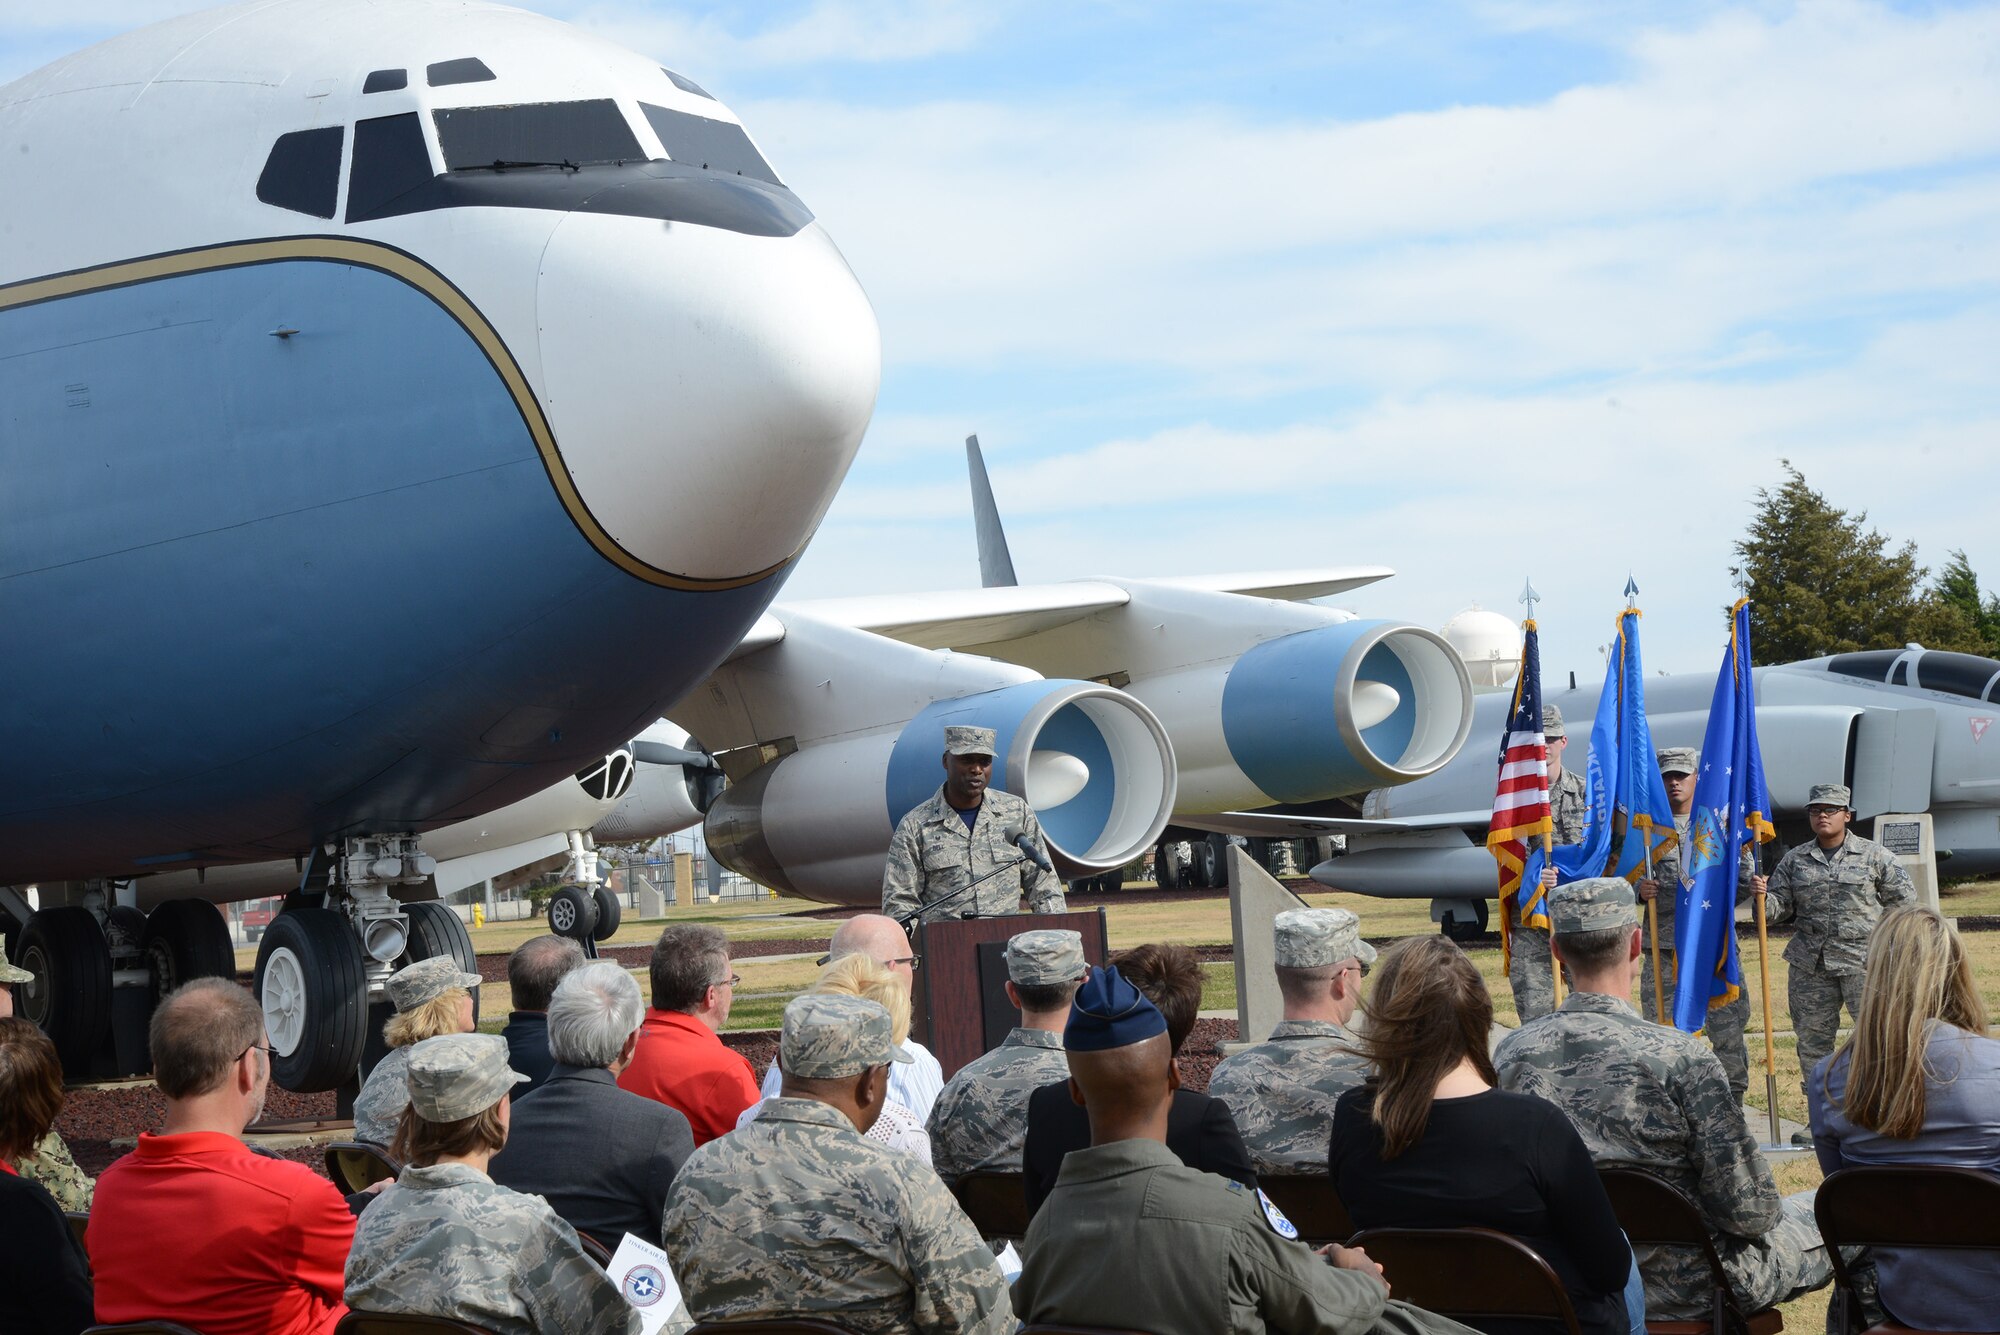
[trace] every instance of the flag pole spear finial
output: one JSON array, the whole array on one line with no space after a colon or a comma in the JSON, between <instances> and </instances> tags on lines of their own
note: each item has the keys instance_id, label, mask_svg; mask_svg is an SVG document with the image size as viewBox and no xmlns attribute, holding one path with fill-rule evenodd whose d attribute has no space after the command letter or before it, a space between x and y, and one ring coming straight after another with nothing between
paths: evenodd
<instances>
[{"instance_id":1,"label":"flag pole spear finial","mask_svg":"<svg viewBox=\"0 0 2000 1335\"><path fill-rule=\"evenodd\" d=\"M1524 580L1524 589L1518 600L1526 606L1526 620L1534 620L1534 605L1541 600L1541 596L1534 590L1530 580Z\"/></svg>"},{"instance_id":2,"label":"flag pole spear finial","mask_svg":"<svg viewBox=\"0 0 2000 1335\"><path fill-rule=\"evenodd\" d=\"M1628 580L1624 590L1624 596L1626 597L1628 610L1635 608L1639 589L1633 576L1628 571Z\"/></svg>"}]
</instances>

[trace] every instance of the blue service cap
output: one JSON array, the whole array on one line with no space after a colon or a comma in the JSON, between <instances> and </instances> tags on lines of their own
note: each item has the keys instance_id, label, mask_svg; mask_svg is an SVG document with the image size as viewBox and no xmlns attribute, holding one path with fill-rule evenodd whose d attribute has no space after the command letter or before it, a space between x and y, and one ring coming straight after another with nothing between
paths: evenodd
<instances>
[{"instance_id":1,"label":"blue service cap","mask_svg":"<svg viewBox=\"0 0 2000 1335\"><path fill-rule=\"evenodd\" d=\"M1069 1051L1100 1051L1129 1046L1167 1032L1167 1024L1159 1010L1138 988L1123 978L1115 966L1094 970L1075 995L1064 1034L1064 1048Z\"/></svg>"}]
</instances>

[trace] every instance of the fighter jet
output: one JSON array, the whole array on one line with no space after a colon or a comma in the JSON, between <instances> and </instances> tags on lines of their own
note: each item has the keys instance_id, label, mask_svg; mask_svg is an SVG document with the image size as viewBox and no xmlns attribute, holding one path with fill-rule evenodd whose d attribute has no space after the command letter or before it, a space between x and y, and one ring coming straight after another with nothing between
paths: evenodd
<instances>
[{"instance_id":1,"label":"fighter jet","mask_svg":"<svg viewBox=\"0 0 2000 1335\"><path fill-rule=\"evenodd\" d=\"M2000 871L2000 733L1985 741L2000 711L2000 659L1911 647L1843 654L1754 669L1758 731L1782 845L1805 840L1804 806L1811 784L1833 782L1849 784L1859 820L1889 813L1931 813L1941 870L1954 875ZM1296 815L1237 813L1222 824L1238 833L1342 833L1348 852L1311 868L1315 881L1377 897L1431 899L1433 916L1448 933L1483 930L1496 881L1495 862L1484 846L1496 775L1495 756L1511 695L1481 696L1475 707L1472 741L1453 761L1421 780L1368 793L1357 820L1302 818ZM1710 674L1681 674L1650 680L1645 692L1653 739L1659 747L1701 745L1714 679ZM1599 689L1545 691L1545 700L1562 708L1571 735L1567 765L1583 768Z\"/></svg>"}]
</instances>

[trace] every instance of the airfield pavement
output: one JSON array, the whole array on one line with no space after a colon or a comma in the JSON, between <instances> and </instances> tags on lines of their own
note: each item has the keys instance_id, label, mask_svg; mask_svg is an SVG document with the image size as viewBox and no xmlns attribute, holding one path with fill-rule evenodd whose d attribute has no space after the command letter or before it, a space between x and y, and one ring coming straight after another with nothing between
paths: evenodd
<instances>
[{"instance_id":1,"label":"airfield pavement","mask_svg":"<svg viewBox=\"0 0 2000 1335\"><path fill-rule=\"evenodd\" d=\"M665 922L706 922L721 928L731 940L733 959L742 978L724 1038L763 1071L775 1054L777 1025L785 1003L809 985L838 920L853 913L798 899L773 898L676 909L668 919L628 920L600 952L632 970L645 991L650 939ZM1071 895L1071 907L1106 906L1111 947L1116 950L1155 940L1194 946L1205 968L1203 1015L1182 1054L1183 1079L1190 1088L1204 1089L1219 1055L1217 1044L1236 1039L1234 972L1227 895L1220 890L1161 892L1143 884L1116 895ZM95 1174L130 1147L139 1131L158 1126L165 1105L148 1080L72 1089L57 1125L82 1167ZM2000 879L1948 887L1941 896L1942 911L1959 920L1980 989L1991 1012L2000 1017ZM1348 907L1361 916L1365 936L1379 947L1399 937L1434 932L1426 901L1381 901L1294 880L1289 883L1313 905ZM505 957L516 945L545 930L539 919L480 927L471 931L482 974L479 1028L496 1033L504 1026L512 998L505 980ZM1803 1123L1805 1114L1786 998L1786 968L1781 956L1787 929L1773 927L1770 968L1775 1058L1780 1116ZM1750 1105L1765 1107L1764 1049L1755 929L1744 927L1739 936L1752 1003ZM1501 964L1500 939L1495 930L1466 945L1494 997L1496 1020L1511 1027L1517 1020ZM264 1117L272 1123L334 1118L333 1094L299 1095L273 1088ZM1777 1186L1786 1193L1816 1185L1821 1175L1811 1155L1774 1164ZM1783 1307L1788 1330L1816 1330L1822 1326L1827 1297L1824 1291ZM321 1147L292 1137L272 1137L274 1151L323 1171ZM255 951L237 953L246 983ZM1761 1118L1752 1129L1765 1139Z\"/></svg>"}]
</instances>

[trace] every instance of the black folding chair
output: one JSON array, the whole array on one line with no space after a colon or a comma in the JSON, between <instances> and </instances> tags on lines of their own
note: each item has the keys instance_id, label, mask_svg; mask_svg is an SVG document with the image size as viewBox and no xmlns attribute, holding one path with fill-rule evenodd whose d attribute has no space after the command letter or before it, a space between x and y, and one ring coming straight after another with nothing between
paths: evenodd
<instances>
[{"instance_id":1,"label":"black folding chair","mask_svg":"<svg viewBox=\"0 0 2000 1335\"><path fill-rule=\"evenodd\" d=\"M578 1230L577 1235L583 1250L601 1269L609 1270L613 1255L613 1251L593 1236Z\"/></svg>"},{"instance_id":2,"label":"black folding chair","mask_svg":"<svg viewBox=\"0 0 2000 1335\"><path fill-rule=\"evenodd\" d=\"M1372 1260L1381 1265L1397 1299L1473 1326L1487 1320L1542 1320L1559 1327L1567 1335L1581 1335L1564 1284L1542 1256L1516 1238L1485 1228L1419 1229L1377 1228L1357 1233L1347 1245L1364 1249Z\"/></svg>"},{"instance_id":3,"label":"black folding chair","mask_svg":"<svg viewBox=\"0 0 2000 1335\"><path fill-rule=\"evenodd\" d=\"M1735 1293L1697 1206L1674 1185L1647 1171L1632 1168L1602 1167L1598 1172L1622 1229L1634 1245L1682 1246L1703 1254L1711 1277L1711 1316L1706 1320L1670 1320L1647 1318L1648 1335L1772 1335L1784 1329L1783 1315L1774 1308L1748 1313Z\"/></svg>"},{"instance_id":4,"label":"black folding chair","mask_svg":"<svg viewBox=\"0 0 2000 1335\"><path fill-rule=\"evenodd\" d=\"M2000 1251L2000 1177L1973 1169L1953 1167L1873 1166L1842 1169L1827 1177L1815 1193L1815 1215L1831 1257L1851 1333L1859 1326L1860 1297L1841 1248L1853 1247ZM1909 1335L1914 1329L1891 1320L1870 1326L1861 1335ZM1884 1302L1892 1304L1895 1295L1884 1295Z\"/></svg>"},{"instance_id":5,"label":"black folding chair","mask_svg":"<svg viewBox=\"0 0 2000 1335\"><path fill-rule=\"evenodd\" d=\"M1024 1238L1030 1222L1025 1199L1024 1174L979 1170L962 1175L951 1187L954 1195L983 1238Z\"/></svg>"},{"instance_id":6,"label":"black folding chair","mask_svg":"<svg viewBox=\"0 0 2000 1335\"><path fill-rule=\"evenodd\" d=\"M1301 1239L1316 1246L1331 1242L1343 1242L1355 1232L1354 1226L1334 1187L1331 1177L1324 1174L1289 1174L1285 1175L1259 1175L1258 1182L1265 1193L1299 1231Z\"/></svg>"}]
</instances>

